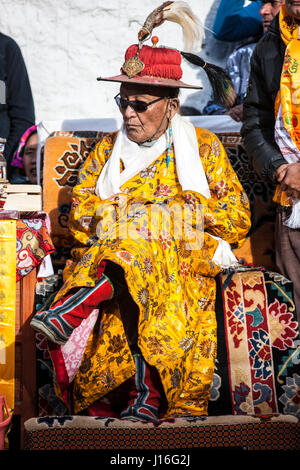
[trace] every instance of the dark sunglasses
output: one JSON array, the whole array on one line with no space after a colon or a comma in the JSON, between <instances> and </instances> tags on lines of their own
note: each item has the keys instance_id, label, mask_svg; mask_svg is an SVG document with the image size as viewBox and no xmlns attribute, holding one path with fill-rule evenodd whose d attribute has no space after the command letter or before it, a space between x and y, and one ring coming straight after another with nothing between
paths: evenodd
<instances>
[{"instance_id":1,"label":"dark sunglasses","mask_svg":"<svg viewBox=\"0 0 300 470\"><path fill-rule=\"evenodd\" d=\"M162 97L154 100L148 103L141 100L127 100L119 96L119 94L114 97L114 98L118 107L122 110L124 110L129 106L135 111L139 113L145 112L150 105L155 103L166 98L167 97Z\"/></svg>"}]
</instances>

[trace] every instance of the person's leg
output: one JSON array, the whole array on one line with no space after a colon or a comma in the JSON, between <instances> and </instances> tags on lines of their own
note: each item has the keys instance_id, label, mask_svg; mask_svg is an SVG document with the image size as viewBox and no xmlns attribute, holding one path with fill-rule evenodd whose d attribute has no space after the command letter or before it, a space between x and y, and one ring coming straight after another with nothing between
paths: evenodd
<instances>
[{"instance_id":1,"label":"person's leg","mask_svg":"<svg viewBox=\"0 0 300 470\"><path fill-rule=\"evenodd\" d=\"M92 416L117 418L126 420L155 422L163 416L167 409L167 402L158 372L155 367L151 366L144 360L138 347L133 345L131 348L136 366L136 374L127 380L110 392L90 405L82 414Z\"/></svg>"},{"instance_id":2,"label":"person's leg","mask_svg":"<svg viewBox=\"0 0 300 470\"><path fill-rule=\"evenodd\" d=\"M51 309L39 312L33 318L30 324L33 329L41 333L54 343L63 344L68 340L74 329L79 326L83 319L87 318L92 311L103 301L113 297L114 290L112 284L104 274L99 281L93 288L82 287L68 294L57 302L52 305Z\"/></svg>"},{"instance_id":3,"label":"person's leg","mask_svg":"<svg viewBox=\"0 0 300 470\"><path fill-rule=\"evenodd\" d=\"M136 373L129 390L128 403L125 409L120 414L120 418L123 419L147 421L155 422L162 416L167 406L166 398L157 369L146 362L140 352L137 352L133 354L136 367Z\"/></svg>"},{"instance_id":4,"label":"person's leg","mask_svg":"<svg viewBox=\"0 0 300 470\"><path fill-rule=\"evenodd\" d=\"M87 318L94 309L98 307L100 303L118 295L123 290L124 286L117 280L111 279L103 272L106 265L107 264L103 263L99 269L99 282L93 287L84 287L72 290L64 297L52 305L49 310L42 311L35 314L30 324L33 329L41 333L51 341L57 344L65 344L75 328L79 326L83 319Z\"/></svg>"},{"instance_id":5,"label":"person's leg","mask_svg":"<svg viewBox=\"0 0 300 470\"><path fill-rule=\"evenodd\" d=\"M275 231L275 240L276 262L279 272L293 282L293 288L295 305L299 326L300 324L300 280L299 276L300 266L300 229L292 229L283 224L286 217L286 208L280 207L277 212Z\"/></svg>"},{"instance_id":6,"label":"person's leg","mask_svg":"<svg viewBox=\"0 0 300 470\"><path fill-rule=\"evenodd\" d=\"M113 408L119 410L120 418L124 419L150 421L157 421L167 409L167 402L161 381L157 369L146 362L143 357L138 345L138 334L139 308L131 296L125 282L123 269L119 266L113 263L107 262L105 272L109 278L115 279L121 284L126 286L118 298L119 307L126 337L134 359L136 367L136 374L121 385L108 395L113 407Z\"/></svg>"}]
</instances>

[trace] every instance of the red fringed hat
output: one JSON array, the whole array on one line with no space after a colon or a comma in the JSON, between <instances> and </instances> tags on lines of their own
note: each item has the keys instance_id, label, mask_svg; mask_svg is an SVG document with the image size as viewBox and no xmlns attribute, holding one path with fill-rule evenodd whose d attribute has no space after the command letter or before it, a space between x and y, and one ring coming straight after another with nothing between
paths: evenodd
<instances>
[{"instance_id":1,"label":"red fringed hat","mask_svg":"<svg viewBox=\"0 0 300 470\"><path fill-rule=\"evenodd\" d=\"M125 61L121 69L121 74L116 76L108 77L98 77L97 80L102 81L106 81L132 83L148 85L184 88L202 89L202 86L191 85L184 83L181 79L182 75L181 62L181 54L178 50L162 47L155 47L159 39L155 36L152 38L153 46L143 45L140 50L137 44L129 46L125 54Z\"/></svg>"},{"instance_id":2,"label":"red fringed hat","mask_svg":"<svg viewBox=\"0 0 300 470\"><path fill-rule=\"evenodd\" d=\"M170 87L194 89L202 89L201 86L187 84L182 81L181 56L194 66L200 67L205 71L213 90L214 100L229 109L236 103L236 93L232 83L226 72L222 68L204 61L201 57L191 52L197 49L196 44L200 43L200 36L199 21L185 1L166 1L150 13L138 33L138 45L133 45L128 48L125 54L125 61L121 69L121 75L103 78L99 76L98 80ZM143 44L151 35L154 28L162 25L166 21L171 21L177 23L182 27L184 40L184 51L163 47L157 47L158 37L152 36L152 47Z\"/></svg>"}]
</instances>

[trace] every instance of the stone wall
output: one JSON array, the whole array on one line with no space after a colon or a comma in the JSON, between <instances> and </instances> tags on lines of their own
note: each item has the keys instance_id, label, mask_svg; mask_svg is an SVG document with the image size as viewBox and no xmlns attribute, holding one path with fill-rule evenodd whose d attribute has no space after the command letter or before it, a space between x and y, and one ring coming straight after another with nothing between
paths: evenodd
<instances>
[{"instance_id":1,"label":"stone wall","mask_svg":"<svg viewBox=\"0 0 300 470\"><path fill-rule=\"evenodd\" d=\"M118 74L124 58L124 52L128 45L136 42L137 32L148 14L162 2L151 0L106 0L19 0L0 0L1 10L0 24L1 32L14 38L21 48L28 69L34 97L37 123L42 120L114 117L118 112L112 98L118 91L118 86L114 84L97 82L96 77ZM182 104L192 105L201 109L211 94L211 90L204 72L192 69L189 65L183 63L184 81L203 84L204 91L183 92L181 98ZM206 29L200 49L202 57L222 65L231 47L214 39L210 31ZM188 2L205 26L211 30L219 0L189 0ZM170 23L165 24L155 31L160 40L160 44L181 48L183 44L180 26Z\"/></svg>"}]
</instances>

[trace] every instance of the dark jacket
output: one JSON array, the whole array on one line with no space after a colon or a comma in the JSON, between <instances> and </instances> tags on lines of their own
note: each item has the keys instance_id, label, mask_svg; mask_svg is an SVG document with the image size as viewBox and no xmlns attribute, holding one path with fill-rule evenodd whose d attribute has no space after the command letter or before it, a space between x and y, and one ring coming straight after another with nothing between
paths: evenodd
<instances>
[{"instance_id":1,"label":"dark jacket","mask_svg":"<svg viewBox=\"0 0 300 470\"><path fill-rule=\"evenodd\" d=\"M20 139L24 132L35 123L34 107L31 89L26 68L20 48L12 38L0 33L0 138L7 138L4 154L7 161L10 162L13 154L16 149Z\"/></svg>"},{"instance_id":2,"label":"dark jacket","mask_svg":"<svg viewBox=\"0 0 300 470\"><path fill-rule=\"evenodd\" d=\"M277 15L272 22L269 28L269 32L259 41L251 57L251 70L247 92L244 102L243 115L243 123L241 131L246 151L255 170L264 179L275 183L275 172L278 167L286 162L283 157L274 139L275 118L274 105L275 99L280 86L280 80L285 51L286 47L280 36L279 25L279 16Z\"/></svg>"}]
</instances>

